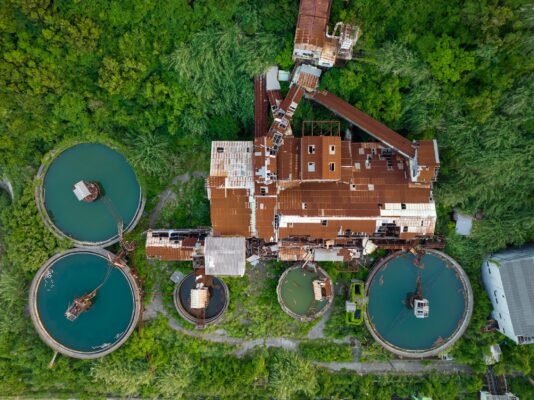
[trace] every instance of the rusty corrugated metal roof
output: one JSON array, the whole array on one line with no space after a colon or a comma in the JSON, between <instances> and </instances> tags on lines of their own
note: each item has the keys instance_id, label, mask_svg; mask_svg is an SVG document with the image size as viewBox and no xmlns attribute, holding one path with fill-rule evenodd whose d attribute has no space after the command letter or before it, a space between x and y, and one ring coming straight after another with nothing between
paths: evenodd
<instances>
[{"instance_id":1,"label":"rusty corrugated metal roof","mask_svg":"<svg viewBox=\"0 0 534 400\"><path fill-rule=\"evenodd\" d=\"M295 246L288 246L280 247L278 254L279 259L282 261L300 261L305 259L308 253L304 247L300 245Z\"/></svg>"},{"instance_id":2,"label":"rusty corrugated metal roof","mask_svg":"<svg viewBox=\"0 0 534 400\"><path fill-rule=\"evenodd\" d=\"M350 230L355 233L360 232L372 235L376 230L376 220L336 220L334 221L329 221L327 226L315 223L293 223L289 226L285 227L280 227L279 234L279 238L286 238L298 236L308 236L315 239L335 239L340 233L343 234L346 230Z\"/></svg>"},{"instance_id":3,"label":"rusty corrugated metal roof","mask_svg":"<svg viewBox=\"0 0 534 400\"><path fill-rule=\"evenodd\" d=\"M268 101L265 84L265 77L263 74L258 76L254 79L255 96L254 109L255 133L255 137L260 137L266 135L268 130Z\"/></svg>"},{"instance_id":4,"label":"rusty corrugated metal roof","mask_svg":"<svg viewBox=\"0 0 534 400\"><path fill-rule=\"evenodd\" d=\"M417 159L418 171L417 182L424 183L429 183L436 180L439 167L439 154L436 140L423 140L417 142Z\"/></svg>"},{"instance_id":5,"label":"rusty corrugated metal roof","mask_svg":"<svg viewBox=\"0 0 534 400\"><path fill-rule=\"evenodd\" d=\"M192 248L180 248L164 247L160 247L146 246L146 253L147 257L154 258L163 261L188 261L192 260L192 256L194 251Z\"/></svg>"},{"instance_id":6,"label":"rusty corrugated metal roof","mask_svg":"<svg viewBox=\"0 0 534 400\"><path fill-rule=\"evenodd\" d=\"M267 96L272 110L278 108L281 103L283 100L283 98L280 90L270 90L272 91L267 91Z\"/></svg>"},{"instance_id":7,"label":"rusty corrugated metal roof","mask_svg":"<svg viewBox=\"0 0 534 400\"><path fill-rule=\"evenodd\" d=\"M269 242L273 242L275 238L274 222L275 218L275 211L277 203L277 199L276 194L269 196L256 196L256 218L257 236Z\"/></svg>"},{"instance_id":8,"label":"rusty corrugated metal roof","mask_svg":"<svg viewBox=\"0 0 534 400\"><path fill-rule=\"evenodd\" d=\"M281 147L277 156L277 173L278 180L300 180L300 138L287 137Z\"/></svg>"},{"instance_id":9,"label":"rusty corrugated metal roof","mask_svg":"<svg viewBox=\"0 0 534 400\"><path fill-rule=\"evenodd\" d=\"M251 228L251 212L249 198L249 191L245 189L235 189L211 188L210 206L212 226L215 235L230 235L250 237L252 233Z\"/></svg>"},{"instance_id":10,"label":"rusty corrugated metal roof","mask_svg":"<svg viewBox=\"0 0 534 400\"><path fill-rule=\"evenodd\" d=\"M173 237L173 230L160 230L154 231L150 230L147 232L146 245L145 243L147 257L153 258L165 261L190 261L198 246L202 245L203 241L195 237Z\"/></svg>"},{"instance_id":11,"label":"rusty corrugated metal roof","mask_svg":"<svg viewBox=\"0 0 534 400\"><path fill-rule=\"evenodd\" d=\"M325 41L326 29L329 20L331 0L301 0L300 5L296 31L295 36L295 47L307 47L311 49L317 48L319 49L323 47L324 39Z\"/></svg>"}]
</instances>

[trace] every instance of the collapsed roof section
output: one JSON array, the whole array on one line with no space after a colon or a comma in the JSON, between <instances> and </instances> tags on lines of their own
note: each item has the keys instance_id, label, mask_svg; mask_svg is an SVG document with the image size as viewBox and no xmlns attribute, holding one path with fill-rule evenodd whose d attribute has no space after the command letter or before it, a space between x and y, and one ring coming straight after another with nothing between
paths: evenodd
<instances>
[{"instance_id":1,"label":"collapsed roof section","mask_svg":"<svg viewBox=\"0 0 534 400\"><path fill-rule=\"evenodd\" d=\"M147 232L146 247L146 253L147 257L164 261L188 261L192 260L194 256L202 256L205 237L208 235L209 231L200 229L190 230L159 229L157 230L150 230Z\"/></svg>"}]
</instances>

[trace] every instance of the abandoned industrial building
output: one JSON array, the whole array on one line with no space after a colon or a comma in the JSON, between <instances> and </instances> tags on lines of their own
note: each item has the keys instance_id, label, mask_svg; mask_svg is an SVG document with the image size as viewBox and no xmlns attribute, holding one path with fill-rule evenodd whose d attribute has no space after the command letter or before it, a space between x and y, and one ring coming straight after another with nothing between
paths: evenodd
<instances>
[{"instance_id":1,"label":"abandoned industrial building","mask_svg":"<svg viewBox=\"0 0 534 400\"><path fill-rule=\"evenodd\" d=\"M297 320L309 321L323 314L333 303L334 292L330 278L316 263L322 261L348 262L363 257L379 248L404 251L417 249L416 261L421 258L425 248L441 248L444 244L434 240L436 212L432 191L433 182L437 179L440 164L437 142L433 140L410 141L340 98L318 88L323 70L351 59L360 31L356 25L337 23L332 34L327 31L330 2L302 0L300 6L293 55L296 66L290 74L272 67L255 79L255 138L250 141L212 141L210 171L206 183L211 215L211 229L193 229L151 230L147 232L146 253L148 257L168 261L192 260L197 286L187 285L189 292L175 297L177 308L184 318L201 326L210 322L199 313L192 319L183 309L199 307L196 292L211 293L202 282L217 276L243 276L247 260L252 263L268 259L297 262L280 277L277 290L279 303L284 311ZM373 141L357 142L341 128L340 120L303 121L300 136L293 135L292 118L300 102L306 100L319 104L367 134ZM470 318L471 294L468 280L458 299L458 324L444 329L451 335L460 335ZM425 348L397 353L416 357L423 356L444 348L445 344L429 334L425 338ZM422 315L416 318L428 318L429 312L428 299L421 296L421 278L418 278L419 295L417 304L424 304L426 309L409 312ZM289 90L284 99L279 79L290 81ZM229 295L223 295L219 303L222 311ZM183 292L183 285L178 281L175 293ZM434 319L430 318L426 325L434 325ZM209 307L206 302L202 307L206 312ZM408 280L408 287L417 284Z\"/></svg>"},{"instance_id":2,"label":"abandoned industrial building","mask_svg":"<svg viewBox=\"0 0 534 400\"><path fill-rule=\"evenodd\" d=\"M255 81L255 137L253 141L212 141L210 173L206 185L211 207L212 235L222 237L242 237L248 240L248 256L273 257L288 261L315 260L349 261L378 246L391 249L405 249L433 236L436 222L435 205L432 194L432 184L437 178L439 167L438 147L435 140L411 142L333 94L317 90L322 71L319 67L332 67L337 59L347 60L359 36L359 27L337 24L335 30L340 36L328 35L326 30L330 1L301 1L293 57L297 64L292 74L289 92L283 100L278 79L278 67L271 68ZM339 121L304 121L302 128L302 137L292 135L291 119L302 98L316 101L378 141L357 143L342 134ZM191 259L195 233L189 232L192 236L171 244L154 246L150 232L147 247L147 255L167 259L172 252L174 259ZM274 122L268 127L269 109Z\"/></svg>"}]
</instances>

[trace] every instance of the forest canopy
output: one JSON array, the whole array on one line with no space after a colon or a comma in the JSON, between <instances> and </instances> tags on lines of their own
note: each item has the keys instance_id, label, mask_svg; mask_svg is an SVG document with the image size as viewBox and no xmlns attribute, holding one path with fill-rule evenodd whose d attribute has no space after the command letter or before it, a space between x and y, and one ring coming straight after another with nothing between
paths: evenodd
<instances>
[{"instance_id":1,"label":"forest canopy","mask_svg":"<svg viewBox=\"0 0 534 400\"><path fill-rule=\"evenodd\" d=\"M52 371L46 367L52 352L39 340L25 312L28 283L42 262L68 244L58 240L42 225L33 200L33 179L44 155L62 142L105 137L122 145L146 188L148 213L154 207L156 196L178 175L192 171L206 172L211 140L250 140L253 136L253 77L275 63L290 70L292 44L298 9L298 0L125 0L121 1L7 0L0 2L0 176L9 179L15 188L15 200L0 199L0 393L8 395L57 395L174 397L188 395L216 398L359 398L390 399L393 394L408 396L418 391L435 398L472 398L482 385L481 376L376 377L329 373L307 360L317 354L330 359L330 352L304 347L306 357L286 351L261 351L238 360L226 348L176 334L161 319L151 322L115 353L99 361L78 361L61 357ZM519 349L497 335L479 336L490 308L479 281L480 262L487 253L534 240L534 33L534 7L527 0L437 0L421 2L410 0L333 0L331 21L357 21L363 32L356 48L356 60L325 72L321 85L411 139L434 138L439 142L441 170L434 194L439 211L439 234L446 236L448 253L457 258L468 273L474 286L476 309L470 329L456 348L455 356L481 373L481 350L493 342L502 342L506 358L499 368L532 376L534 346ZM205 223L210 220L202 184L193 183L184 192L195 192L190 201L175 201L180 210L168 211L166 223ZM480 209L483 215L468 239L456 236L449 220L454 207L469 215ZM327 111L303 101L293 120L297 134L302 120L332 118ZM142 275L150 283L151 269L139 262ZM202 205L197 213L190 212L192 200ZM523 383L520 390L533 397ZM139 232L148 227L142 219Z\"/></svg>"}]
</instances>

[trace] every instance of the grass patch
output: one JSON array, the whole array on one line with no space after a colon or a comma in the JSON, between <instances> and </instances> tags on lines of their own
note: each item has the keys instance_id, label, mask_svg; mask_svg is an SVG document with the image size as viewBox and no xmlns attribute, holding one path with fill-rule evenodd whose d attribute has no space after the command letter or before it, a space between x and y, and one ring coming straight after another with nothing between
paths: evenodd
<instances>
[{"instance_id":1,"label":"grass patch","mask_svg":"<svg viewBox=\"0 0 534 400\"><path fill-rule=\"evenodd\" d=\"M261 263L255 267L247 266L247 274L242 278L224 278L230 290L230 304L225 318L225 322L209 329L225 329L230 336L239 337L249 337L253 338L273 336L296 337L304 337L317 321L302 323L292 318L281 309L277 299L276 288L279 278L289 264L279 262L270 262L265 264Z\"/></svg>"},{"instance_id":2,"label":"grass patch","mask_svg":"<svg viewBox=\"0 0 534 400\"><path fill-rule=\"evenodd\" d=\"M205 178L191 178L183 182L178 182L170 188L172 192L170 197L161 211L157 221L158 228L191 228L210 225L210 208L205 189Z\"/></svg>"},{"instance_id":3,"label":"grass patch","mask_svg":"<svg viewBox=\"0 0 534 400\"><path fill-rule=\"evenodd\" d=\"M351 346L348 344L333 343L327 340L315 340L311 341L304 341L299 344L298 349L301 355L308 360L324 362L349 362L353 360L353 355Z\"/></svg>"}]
</instances>

